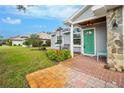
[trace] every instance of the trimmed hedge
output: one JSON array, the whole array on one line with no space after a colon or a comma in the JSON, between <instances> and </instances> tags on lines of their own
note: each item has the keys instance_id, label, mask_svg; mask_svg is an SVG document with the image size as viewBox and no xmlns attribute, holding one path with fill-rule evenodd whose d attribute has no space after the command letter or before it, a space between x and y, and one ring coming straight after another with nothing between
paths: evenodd
<instances>
[{"instance_id":1,"label":"trimmed hedge","mask_svg":"<svg viewBox=\"0 0 124 93\"><path fill-rule=\"evenodd\" d=\"M49 59L57 62L66 60L67 59L71 58L71 56L70 51L65 49L63 50L58 50L50 49L48 50L47 51L47 55Z\"/></svg>"}]
</instances>

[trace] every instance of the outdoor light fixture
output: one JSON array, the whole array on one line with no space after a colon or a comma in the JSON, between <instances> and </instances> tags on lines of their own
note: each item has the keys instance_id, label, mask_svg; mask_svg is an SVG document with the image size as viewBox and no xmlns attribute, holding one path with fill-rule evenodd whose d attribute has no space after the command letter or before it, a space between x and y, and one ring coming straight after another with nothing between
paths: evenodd
<instances>
[{"instance_id":1,"label":"outdoor light fixture","mask_svg":"<svg viewBox=\"0 0 124 93\"><path fill-rule=\"evenodd\" d=\"M93 24L93 23L89 21L86 25L88 26L92 26Z\"/></svg>"},{"instance_id":2,"label":"outdoor light fixture","mask_svg":"<svg viewBox=\"0 0 124 93\"><path fill-rule=\"evenodd\" d=\"M118 26L116 19L114 21L113 19L112 26L113 28L117 28Z\"/></svg>"}]
</instances>

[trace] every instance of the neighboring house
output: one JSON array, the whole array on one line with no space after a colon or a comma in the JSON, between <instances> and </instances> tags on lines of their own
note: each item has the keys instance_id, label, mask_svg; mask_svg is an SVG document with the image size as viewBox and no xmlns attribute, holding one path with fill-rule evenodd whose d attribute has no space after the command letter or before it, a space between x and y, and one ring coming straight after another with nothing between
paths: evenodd
<instances>
[{"instance_id":1,"label":"neighboring house","mask_svg":"<svg viewBox=\"0 0 124 93\"><path fill-rule=\"evenodd\" d=\"M98 54L106 54L107 58L107 62L112 64L115 66L124 66L124 26L124 6L118 5L98 5L100 6L86 5L88 6L84 6L78 11L65 21L65 24L69 26L70 26L70 49L72 57L73 57L75 47L79 49L79 52L83 55L91 56L95 56Z\"/></svg>"},{"instance_id":2,"label":"neighboring house","mask_svg":"<svg viewBox=\"0 0 124 93\"><path fill-rule=\"evenodd\" d=\"M2 46L3 42L3 36L0 36L0 46Z\"/></svg>"},{"instance_id":3,"label":"neighboring house","mask_svg":"<svg viewBox=\"0 0 124 93\"><path fill-rule=\"evenodd\" d=\"M26 46L22 44L24 43L26 39L30 38L31 34L27 34L29 35L25 35L13 37L9 38L12 40L12 44L13 46L16 45L24 46L24 47ZM47 43L45 42L49 40L50 42L50 35L49 35L46 33L36 33L36 35L38 35L40 40L42 40L44 45L45 44Z\"/></svg>"},{"instance_id":4,"label":"neighboring house","mask_svg":"<svg viewBox=\"0 0 124 93\"><path fill-rule=\"evenodd\" d=\"M26 39L30 37L24 36L15 36L17 37L13 37L9 38L12 40L12 46L16 46L14 45L18 46L22 46Z\"/></svg>"},{"instance_id":5,"label":"neighboring house","mask_svg":"<svg viewBox=\"0 0 124 93\"><path fill-rule=\"evenodd\" d=\"M46 41L50 41L50 35L49 34L40 32L41 33L37 33L37 34L39 37L43 42L43 44L46 44Z\"/></svg>"},{"instance_id":6,"label":"neighboring house","mask_svg":"<svg viewBox=\"0 0 124 93\"><path fill-rule=\"evenodd\" d=\"M69 49L70 47L70 29L68 28L64 28L60 31L56 29L51 35L51 48L55 49L59 49L61 45L62 50L63 49ZM59 41L62 41L60 45L59 42Z\"/></svg>"}]
</instances>

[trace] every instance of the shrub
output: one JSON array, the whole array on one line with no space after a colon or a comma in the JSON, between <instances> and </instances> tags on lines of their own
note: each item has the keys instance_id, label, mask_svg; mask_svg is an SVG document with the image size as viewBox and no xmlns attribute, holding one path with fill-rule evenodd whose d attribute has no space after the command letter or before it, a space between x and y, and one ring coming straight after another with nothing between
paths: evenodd
<instances>
[{"instance_id":1,"label":"shrub","mask_svg":"<svg viewBox=\"0 0 124 93\"><path fill-rule=\"evenodd\" d=\"M69 50L65 49L63 50L62 51L64 58L65 59L71 58L71 55Z\"/></svg>"},{"instance_id":2,"label":"shrub","mask_svg":"<svg viewBox=\"0 0 124 93\"><path fill-rule=\"evenodd\" d=\"M56 50L53 50L49 49L48 51L47 49L47 54L48 58L52 60L56 60L57 58Z\"/></svg>"},{"instance_id":3,"label":"shrub","mask_svg":"<svg viewBox=\"0 0 124 93\"><path fill-rule=\"evenodd\" d=\"M25 40L27 41L23 42L24 45L29 46L31 45L31 41L29 40Z\"/></svg>"},{"instance_id":4,"label":"shrub","mask_svg":"<svg viewBox=\"0 0 124 93\"><path fill-rule=\"evenodd\" d=\"M21 44L18 44L18 46L21 46Z\"/></svg>"},{"instance_id":5,"label":"shrub","mask_svg":"<svg viewBox=\"0 0 124 93\"><path fill-rule=\"evenodd\" d=\"M8 39L5 40L6 45L12 46L12 40Z\"/></svg>"},{"instance_id":6,"label":"shrub","mask_svg":"<svg viewBox=\"0 0 124 93\"><path fill-rule=\"evenodd\" d=\"M69 50L56 50L50 49L48 50L47 51L47 55L49 59L59 62L59 61L63 61L71 57L70 52Z\"/></svg>"},{"instance_id":7,"label":"shrub","mask_svg":"<svg viewBox=\"0 0 124 93\"><path fill-rule=\"evenodd\" d=\"M46 46L50 46L51 45L51 41L49 40L46 41Z\"/></svg>"}]
</instances>

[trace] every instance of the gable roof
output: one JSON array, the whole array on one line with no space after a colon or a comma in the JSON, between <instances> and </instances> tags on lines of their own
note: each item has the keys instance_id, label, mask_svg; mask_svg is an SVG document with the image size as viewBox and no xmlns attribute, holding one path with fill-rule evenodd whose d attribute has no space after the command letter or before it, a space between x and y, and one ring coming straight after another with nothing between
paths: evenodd
<instances>
[{"instance_id":1,"label":"gable roof","mask_svg":"<svg viewBox=\"0 0 124 93\"><path fill-rule=\"evenodd\" d=\"M66 24L70 24L68 25L73 24L74 24L86 21L93 19L102 18L100 17L105 17L106 15L107 10L108 10L121 6L119 5L98 5L100 6L96 5L92 6L94 5L87 5L85 6L84 6L75 13L70 17L66 20L63 22ZM98 10L100 13L101 14L98 14Z\"/></svg>"},{"instance_id":2,"label":"gable roof","mask_svg":"<svg viewBox=\"0 0 124 93\"><path fill-rule=\"evenodd\" d=\"M13 37L8 38L14 41L22 41L27 39L30 38L31 34L26 34L28 35L22 35L22 36L20 35ZM46 40L50 39L50 35L46 33L40 32L41 33L36 33L36 35L38 35L40 39L45 39Z\"/></svg>"},{"instance_id":3,"label":"gable roof","mask_svg":"<svg viewBox=\"0 0 124 93\"><path fill-rule=\"evenodd\" d=\"M23 41L27 39L28 38L30 38L28 36L24 36L23 34L23 36L19 35L18 36L10 37L9 39L13 41Z\"/></svg>"},{"instance_id":4,"label":"gable roof","mask_svg":"<svg viewBox=\"0 0 124 93\"><path fill-rule=\"evenodd\" d=\"M10 39L13 41L23 41L28 38L15 37Z\"/></svg>"},{"instance_id":5,"label":"gable roof","mask_svg":"<svg viewBox=\"0 0 124 93\"><path fill-rule=\"evenodd\" d=\"M37 35L38 35L40 39L50 39L50 35L49 34L40 32L41 33L37 33Z\"/></svg>"},{"instance_id":6,"label":"gable roof","mask_svg":"<svg viewBox=\"0 0 124 93\"><path fill-rule=\"evenodd\" d=\"M83 6L70 17L64 21L64 23L69 22L71 23L73 19L74 19L79 15L84 12L91 6L93 5L86 5L84 6Z\"/></svg>"}]
</instances>

